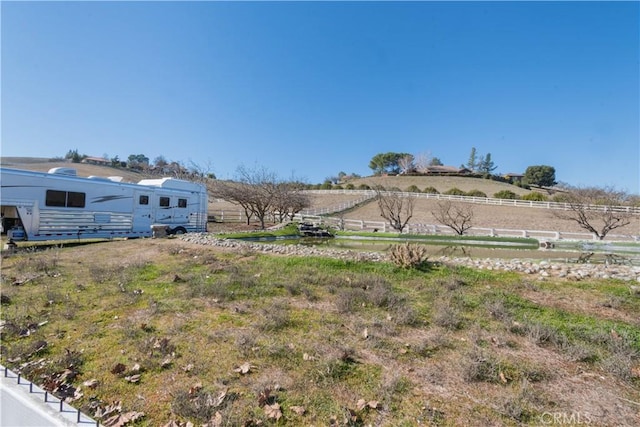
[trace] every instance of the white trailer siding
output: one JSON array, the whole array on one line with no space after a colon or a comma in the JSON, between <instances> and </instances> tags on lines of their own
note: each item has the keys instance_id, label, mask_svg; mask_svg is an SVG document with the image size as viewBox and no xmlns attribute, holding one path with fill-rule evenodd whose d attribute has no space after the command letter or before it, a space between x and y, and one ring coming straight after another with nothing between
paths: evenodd
<instances>
[{"instance_id":1,"label":"white trailer siding","mask_svg":"<svg viewBox=\"0 0 640 427\"><path fill-rule=\"evenodd\" d=\"M157 180L143 180L143 184L122 183L105 178L83 178L67 174L47 173L0 168L0 203L4 215L16 215L24 228L27 240L50 240L78 238L147 237L152 234L151 225L156 224L166 225L170 229L185 232L206 231L207 211L207 199L206 188L200 184L168 178Z\"/></svg>"}]
</instances>

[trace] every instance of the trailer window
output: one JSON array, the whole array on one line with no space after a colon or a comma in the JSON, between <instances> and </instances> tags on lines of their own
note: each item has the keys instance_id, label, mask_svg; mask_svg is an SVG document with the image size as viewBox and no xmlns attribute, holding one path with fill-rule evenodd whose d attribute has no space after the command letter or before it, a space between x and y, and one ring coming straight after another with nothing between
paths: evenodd
<instances>
[{"instance_id":1,"label":"trailer window","mask_svg":"<svg viewBox=\"0 0 640 427\"><path fill-rule=\"evenodd\" d=\"M81 208L85 207L85 202L86 194L77 192L69 192L54 190L47 190L46 193L45 206L64 207L68 207Z\"/></svg>"},{"instance_id":2,"label":"trailer window","mask_svg":"<svg viewBox=\"0 0 640 427\"><path fill-rule=\"evenodd\" d=\"M148 205L149 203L149 196L147 195L140 195L139 200L139 204L142 205Z\"/></svg>"},{"instance_id":3,"label":"trailer window","mask_svg":"<svg viewBox=\"0 0 640 427\"><path fill-rule=\"evenodd\" d=\"M178 198L178 207L181 208L186 208L187 206L187 199Z\"/></svg>"},{"instance_id":4,"label":"trailer window","mask_svg":"<svg viewBox=\"0 0 640 427\"><path fill-rule=\"evenodd\" d=\"M68 192L67 195L67 207L84 208L85 206L85 193L73 192Z\"/></svg>"},{"instance_id":5,"label":"trailer window","mask_svg":"<svg viewBox=\"0 0 640 427\"><path fill-rule=\"evenodd\" d=\"M65 207L66 203L66 192L62 191L50 190L46 190L46 198L45 202L46 206Z\"/></svg>"},{"instance_id":6,"label":"trailer window","mask_svg":"<svg viewBox=\"0 0 640 427\"><path fill-rule=\"evenodd\" d=\"M159 206L162 207L169 207L170 205L170 198L168 197L160 197L159 200Z\"/></svg>"}]
</instances>

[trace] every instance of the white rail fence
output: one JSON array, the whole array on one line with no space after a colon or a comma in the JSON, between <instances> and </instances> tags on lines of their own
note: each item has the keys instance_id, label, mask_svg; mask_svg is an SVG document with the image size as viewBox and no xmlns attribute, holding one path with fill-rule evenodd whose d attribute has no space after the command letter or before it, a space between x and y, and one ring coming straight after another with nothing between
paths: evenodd
<instances>
[{"instance_id":1,"label":"white rail fence","mask_svg":"<svg viewBox=\"0 0 640 427\"><path fill-rule=\"evenodd\" d=\"M566 203L546 201L533 201L514 199L504 199L454 195L437 194L429 193L397 192L385 191L381 194L395 194L405 197L426 198L426 199L458 201L468 203L480 204L496 206L510 206L532 208L566 210L570 209L570 205ZM361 194L363 197L358 202L349 207L351 207L366 200L376 197L376 192L372 190L306 190L305 192L309 194L345 194L354 195ZM604 210L611 210L617 212L625 212L640 216L640 206L612 206L588 205L588 209L597 211ZM328 213L337 212L340 210L335 210L331 211L332 208L322 208L321 210L328 212L316 212L316 210L309 210L304 212L317 215Z\"/></svg>"},{"instance_id":2,"label":"white rail fence","mask_svg":"<svg viewBox=\"0 0 640 427\"><path fill-rule=\"evenodd\" d=\"M466 231L464 235L475 236L514 237L527 237L542 240L599 240L593 233L558 231L491 228L472 227ZM322 225L345 231L386 232L396 232L387 222L361 220L305 214L295 214L294 220ZM430 234L455 235L454 231L449 227L443 225L414 223L406 225L403 234ZM219 222L247 222L247 218L243 211L220 211L209 212L214 217L209 219ZM607 234L606 241L640 242L640 235Z\"/></svg>"}]
</instances>

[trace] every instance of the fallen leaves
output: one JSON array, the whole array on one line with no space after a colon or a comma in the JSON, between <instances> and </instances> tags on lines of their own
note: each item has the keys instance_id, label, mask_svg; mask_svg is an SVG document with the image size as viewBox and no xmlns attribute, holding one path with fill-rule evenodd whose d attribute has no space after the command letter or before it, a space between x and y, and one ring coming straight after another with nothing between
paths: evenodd
<instances>
[{"instance_id":1,"label":"fallen leaves","mask_svg":"<svg viewBox=\"0 0 640 427\"><path fill-rule=\"evenodd\" d=\"M83 386L91 389L96 388L99 383L97 379L91 379L83 382Z\"/></svg>"},{"instance_id":2,"label":"fallen leaves","mask_svg":"<svg viewBox=\"0 0 640 427\"><path fill-rule=\"evenodd\" d=\"M248 362L246 362L241 365L233 369L233 371L242 374L240 375L245 375L249 373L251 370L256 369L256 367Z\"/></svg>"},{"instance_id":3,"label":"fallen leaves","mask_svg":"<svg viewBox=\"0 0 640 427\"><path fill-rule=\"evenodd\" d=\"M115 375L118 375L126 371L126 367L127 366L121 363L117 363L111 370L110 372Z\"/></svg>"},{"instance_id":4,"label":"fallen leaves","mask_svg":"<svg viewBox=\"0 0 640 427\"><path fill-rule=\"evenodd\" d=\"M300 416L304 415L306 412L306 408L302 406L291 406L289 409L296 414Z\"/></svg>"},{"instance_id":5,"label":"fallen leaves","mask_svg":"<svg viewBox=\"0 0 640 427\"><path fill-rule=\"evenodd\" d=\"M128 382L132 383L136 383L140 382L142 369L140 364L136 363L131 369L127 370L126 364L118 363L109 371L113 374L124 378Z\"/></svg>"},{"instance_id":6,"label":"fallen leaves","mask_svg":"<svg viewBox=\"0 0 640 427\"><path fill-rule=\"evenodd\" d=\"M122 405L120 401L116 401L111 404L97 407L94 416L95 418L102 419L101 424L107 427L121 427L138 420L145 416L144 412L130 411L122 413Z\"/></svg>"},{"instance_id":7,"label":"fallen leaves","mask_svg":"<svg viewBox=\"0 0 640 427\"><path fill-rule=\"evenodd\" d=\"M141 377L141 375L139 374L134 374L136 375L125 376L125 380L131 383L137 383L140 381Z\"/></svg>"},{"instance_id":8,"label":"fallen leaves","mask_svg":"<svg viewBox=\"0 0 640 427\"><path fill-rule=\"evenodd\" d=\"M377 409L379 405L379 402L374 400L370 401L366 401L363 399L359 399L357 403L356 402L356 407L358 411L361 411L367 408L373 409Z\"/></svg>"},{"instance_id":9,"label":"fallen leaves","mask_svg":"<svg viewBox=\"0 0 640 427\"><path fill-rule=\"evenodd\" d=\"M103 425L107 427L121 427L134 422L141 418L145 416L144 412L131 411L121 414L114 415L114 416L103 421Z\"/></svg>"},{"instance_id":10,"label":"fallen leaves","mask_svg":"<svg viewBox=\"0 0 640 427\"><path fill-rule=\"evenodd\" d=\"M279 404L277 402L270 405L264 405L263 409L265 413L265 414L268 418L273 419L277 421L282 417L282 412Z\"/></svg>"}]
</instances>

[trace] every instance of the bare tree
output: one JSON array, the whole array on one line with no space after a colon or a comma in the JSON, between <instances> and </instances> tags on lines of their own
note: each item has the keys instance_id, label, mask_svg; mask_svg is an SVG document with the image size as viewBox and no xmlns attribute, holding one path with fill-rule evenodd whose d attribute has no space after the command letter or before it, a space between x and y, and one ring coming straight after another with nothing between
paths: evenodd
<instances>
[{"instance_id":1,"label":"bare tree","mask_svg":"<svg viewBox=\"0 0 640 427\"><path fill-rule=\"evenodd\" d=\"M552 213L558 218L574 221L582 228L594 234L599 240L603 240L610 231L630 224L633 218L632 211L625 206L629 201L628 194L610 187L583 187L581 188L572 188L569 192L562 195L562 201L566 203L566 210L557 210Z\"/></svg>"},{"instance_id":2,"label":"bare tree","mask_svg":"<svg viewBox=\"0 0 640 427\"><path fill-rule=\"evenodd\" d=\"M400 173L403 174L409 173L415 171L414 158L414 156L410 154L405 154L398 158L398 168L400 169Z\"/></svg>"},{"instance_id":3,"label":"bare tree","mask_svg":"<svg viewBox=\"0 0 640 427\"><path fill-rule=\"evenodd\" d=\"M308 195L302 192L303 188L300 184L293 182L283 182L278 184L276 197L274 198L273 209L273 215L281 224L286 217L292 220L297 213L310 206L310 201Z\"/></svg>"},{"instance_id":4,"label":"bare tree","mask_svg":"<svg viewBox=\"0 0 640 427\"><path fill-rule=\"evenodd\" d=\"M438 202L436 211L432 212L433 216L442 224L451 228L459 235L463 235L466 231L472 227L473 211L470 205L466 204L456 203L447 200L445 201Z\"/></svg>"},{"instance_id":5,"label":"bare tree","mask_svg":"<svg viewBox=\"0 0 640 427\"><path fill-rule=\"evenodd\" d=\"M428 168L431 164L433 157L429 151L418 154L415 158L414 163L416 171L420 173L428 173Z\"/></svg>"},{"instance_id":6,"label":"bare tree","mask_svg":"<svg viewBox=\"0 0 640 427\"><path fill-rule=\"evenodd\" d=\"M380 211L380 215L389 222L390 226L397 231L402 232L406 225L412 217L415 203L415 198L412 196L404 196L398 192L385 191L382 187L375 188L376 193L376 197Z\"/></svg>"},{"instance_id":7,"label":"bare tree","mask_svg":"<svg viewBox=\"0 0 640 427\"><path fill-rule=\"evenodd\" d=\"M282 223L286 217L293 218L294 215L310 205L307 195L302 192L303 185L295 182L281 182L275 174L262 167L256 167L252 169L241 166L237 170L237 181L212 181L211 191L213 195L239 205L244 209L248 226L253 216L259 221L262 229L264 229L266 220L269 214Z\"/></svg>"},{"instance_id":8,"label":"bare tree","mask_svg":"<svg viewBox=\"0 0 640 427\"><path fill-rule=\"evenodd\" d=\"M210 183L208 187L210 194L214 197L222 199L240 205L244 211L247 222L247 225L250 225L251 219L254 215L251 202L252 198L250 188L244 184L232 181L222 181L218 180Z\"/></svg>"}]
</instances>

